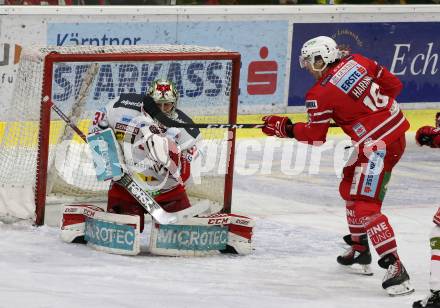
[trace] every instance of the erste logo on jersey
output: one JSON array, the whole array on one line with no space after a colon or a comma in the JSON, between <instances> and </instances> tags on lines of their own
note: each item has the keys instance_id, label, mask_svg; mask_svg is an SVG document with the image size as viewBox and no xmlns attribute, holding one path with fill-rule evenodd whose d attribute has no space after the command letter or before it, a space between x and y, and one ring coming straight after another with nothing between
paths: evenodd
<instances>
[{"instance_id":1,"label":"erste logo on jersey","mask_svg":"<svg viewBox=\"0 0 440 308\"><path fill-rule=\"evenodd\" d=\"M350 60L333 76L330 82L347 94L351 90L355 87L355 86L363 77L367 75L367 70L362 66L353 60Z\"/></svg>"},{"instance_id":2,"label":"erste logo on jersey","mask_svg":"<svg viewBox=\"0 0 440 308\"><path fill-rule=\"evenodd\" d=\"M335 85L339 83L339 82L352 68L356 66L357 62L353 61L355 60L351 60L347 62L342 66L341 67L341 63L337 66L331 79L330 82Z\"/></svg>"}]
</instances>

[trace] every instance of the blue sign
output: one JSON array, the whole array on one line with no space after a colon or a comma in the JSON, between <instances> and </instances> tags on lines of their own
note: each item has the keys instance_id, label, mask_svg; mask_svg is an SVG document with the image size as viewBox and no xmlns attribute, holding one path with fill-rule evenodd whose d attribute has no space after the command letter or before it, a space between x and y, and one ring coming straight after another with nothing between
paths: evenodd
<instances>
[{"instance_id":1,"label":"blue sign","mask_svg":"<svg viewBox=\"0 0 440 308\"><path fill-rule=\"evenodd\" d=\"M398 102L403 103L430 102L438 102L440 95L440 75L439 71L440 65L440 46L437 38L440 31L440 23L432 22L399 22L397 23L337 23L293 24L293 31L292 49L288 104L290 106L304 106L304 96L315 82L308 72L300 68L298 62L301 47L304 42L314 37L323 35L333 37L339 45L344 45L350 48L353 53L360 53L376 61L387 68L403 82L404 89L397 98Z\"/></svg>"},{"instance_id":2,"label":"blue sign","mask_svg":"<svg viewBox=\"0 0 440 308\"><path fill-rule=\"evenodd\" d=\"M268 20L264 21L228 22L178 22L152 22L94 23L48 23L47 44L61 46L72 45L128 45L161 44L180 44L219 47L229 50L241 52L242 58L240 88L240 106L245 105L253 106L258 105L283 105L285 96L284 95L285 66L287 54L288 21L279 21ZM196 62L190 72L184 71L178 77L179 70L173 70L173 77L188 80L192 88L196 79L191 72L203 69L208 70L209 68L202 68ZM111 82L104 80L109 84L109 96L118 95L120 88L118 71L114 69ZM146 67L137 69L139 78L143 77L142 69L145 69L145 81L152 72L152 68ZM201 93L219 84L212 84L212 80L205 80L204 87L197 90ZM142 85L143 79L136 91L146 90ZM180 89L181 94L185 95L188 89ZM221 76L218 72L214 71L214 77ZM68 93L64 87L60 93ZM127 87L122 91L128 91Z\"/></svg>"}]
</instances>

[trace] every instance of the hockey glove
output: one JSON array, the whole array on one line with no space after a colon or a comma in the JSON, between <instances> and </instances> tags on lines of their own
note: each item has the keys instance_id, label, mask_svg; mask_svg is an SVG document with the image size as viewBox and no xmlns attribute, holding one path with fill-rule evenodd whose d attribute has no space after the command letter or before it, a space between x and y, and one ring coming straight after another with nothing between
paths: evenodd
<instances>
[{"instance_id":1,"label":"hockey glove","mask_svg":"<svg viewBox=\"0 0 440 308\"><path fill-rule=\"evenodd\" d=\"M265 116L261 119L264 121L264 126L261 131L268 136L276 136L282 138L294 138L293 129L294 124L288 117L284 117L272 115L270 116Z\"/></svg>"},{"instance_id":2,"label":"hockey glove","mask_svg":"<svg viewBox=\"0 0 440 308\"><path fill-rule=\"evenodd\" d=\"M148 159L162 165L168 169L173 165L178 165L180 157L180 150L174 141L164 135L161 130L158 126L154 125L150 125L140 128L143 134L143 138L145 143L145 154Z\"/></svg>"},{"instance_id":3,"label":"hockey glove","mask_svg":"<svg viewBox=\"0 0 440 308\"><path fill-rule=\"evenodd\" d=\"M423 126L417 130L415 138L417 143L421 146L426 145L434 148L439 147L440 147L440 128L436 128L431 126Z\"/></svg>"}]
</instances>

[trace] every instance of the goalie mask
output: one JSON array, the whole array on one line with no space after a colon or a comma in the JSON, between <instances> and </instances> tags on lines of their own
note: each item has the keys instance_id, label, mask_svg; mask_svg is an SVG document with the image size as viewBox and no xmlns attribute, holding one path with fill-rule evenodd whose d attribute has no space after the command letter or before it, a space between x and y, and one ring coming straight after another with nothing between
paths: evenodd
<instances>
[{"instance_id":1,"label":"goalie mask","mask_svg":"<svg viewBox=\"0 0 440 308\"><path fill-rule=\"evenodd\" d=\"M342 54L338 49L336 42L332 38L324 36L321 36L311 39L304 43L301 50L301 54L299 58L300 66L301 68L305 68L309 63L314 71L321 72L330 64L336 61L341 58ZM324 66L320 68L315 67L316 61L320 59L324 62Z\"/></svg>"},{"instance_id":2,"label":"goalie mask","mask_svg":"<svg viewBox=\"0 0 440 308\"><path fill-rule=\"evenodd\" d=\"M163 113L172 118L176 116L175 110L176 110L179 94L175 86L171 81L161 79L153 82L150 87L147 94L152 97Z\"/></svg>"}]
</instances>

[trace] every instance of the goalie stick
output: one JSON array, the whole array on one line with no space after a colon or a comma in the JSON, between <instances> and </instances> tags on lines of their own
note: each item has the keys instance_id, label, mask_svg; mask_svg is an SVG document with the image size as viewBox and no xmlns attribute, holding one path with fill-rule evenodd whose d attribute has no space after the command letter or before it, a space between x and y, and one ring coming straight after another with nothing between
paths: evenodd
<instances>
[{"instance_id":1,"label":"goalie stick","mask_svg":"<svg viewBox=\"0 0 440 308\"><path fill-rule=\"evenodd\" d=\"M165 115L150 96L146 95L143 99L143 103L144 109L153 119L155 119L167 127L186 128L211 128L215 129L220 128L224 129L245 128L263 128L265 124L231 124L197 123L183 123L172 119ZM339 127L334 123L330 123L330 127Z\"/></svg>"},{"instance_id":2,"label":"goalie stick","mask_svg":"<svg viewBox=\"0 0 440 308\"><path fill-rule=\"evenodd\" d=\"M130 174L125 173L122 178L116 181L115 182L124 187L153 218L160 224L175 224L181 221L197 215L208 209L209 205L204 203L199 203L180 211L171 213L166 211L156 202L152 196L141 188L132 177ZM46 97L45 97L43 101L47 102L55 112L59 115L61 119L79 135L83 141L87 143L87 140L85 135L71 120L63 111Z\"/></svg>"}]
</instances>

